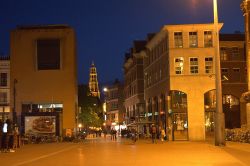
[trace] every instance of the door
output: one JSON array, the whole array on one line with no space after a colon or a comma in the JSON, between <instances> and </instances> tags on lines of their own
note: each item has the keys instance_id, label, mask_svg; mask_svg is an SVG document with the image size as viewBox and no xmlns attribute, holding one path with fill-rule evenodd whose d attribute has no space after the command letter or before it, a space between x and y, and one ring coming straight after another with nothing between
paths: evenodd
<instances>
[{"instance_id":1,"label":"door","mask_svg":"<svg viewBox=\"0 0 250 166\"><path fill-rule=\"evenodd\" d=\"M188 128L187 113L173 113L173 140L188 140Z\"/></svg>"}]
</instances>

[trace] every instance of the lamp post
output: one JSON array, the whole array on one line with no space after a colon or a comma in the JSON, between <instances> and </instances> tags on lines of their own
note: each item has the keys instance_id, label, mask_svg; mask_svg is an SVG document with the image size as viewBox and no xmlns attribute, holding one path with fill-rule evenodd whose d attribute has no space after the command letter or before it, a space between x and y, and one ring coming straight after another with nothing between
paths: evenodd
<instances>
[{"instance_id":1,"label":"lamp post","mask_svg":"<svg viewBox=\"0 0 250 166\"><path fill-rule=\"evenodd\" d=\"M222 106L222 96L221 77L220 56L219 43L219 39L218 20L217 1L218 0L213 0L213 4L214 20L215 38L215 46L214 44L215 50L215 74L216 80L215 78L216 90L216 104L215 123L215 144L216 146L225 145L225 120L223 111Z\"/></svg>"},{"instance_id":2,"label":"lamp post","mask_svg":"<svg viewBox=\"0 0 250 166\"><path fill-rule=\"evenodd\" d=\"M245 18L245 35L246 47L245 47L247 63L247 69L248 69L250 68L250 53L249 55L250 44L249 46L250 40L249 34L250 26L250 14L249 16L250 10L250 0L243 0L241 4L241 10L243 11L243 15ZM249 129L250 127L250 102L248 101L248 97L250 93L250 72L249 70L247 70L247 74L248 90L247 92L243 93L243 97L246 99L246 114L247 122L246 124Z\"/></svg>"},{"instance_id":3,"label":"lamp post","mask_svg":"<svg viewBox=\"0 0 250 166\"><path fill-rule=\"evenodd\" d=\"M104 126L106 131L107 117L107 96L108 88L105 87L103 88L104 96L103 111L103 116L105 125Z\"/></svg>"},{"instance_id":4,"label":"lamp post","mask_svg":"<svg viewBox=\"0 0 250 166\"><path fill-rule=\"evenodd\" d=\"M18 81L16 80L18 79L14 79L14 83L13 96L14 100L13 101L13 122L16 126L17 122L16 107L16 85Z\"/></svg>"}]
</instances>

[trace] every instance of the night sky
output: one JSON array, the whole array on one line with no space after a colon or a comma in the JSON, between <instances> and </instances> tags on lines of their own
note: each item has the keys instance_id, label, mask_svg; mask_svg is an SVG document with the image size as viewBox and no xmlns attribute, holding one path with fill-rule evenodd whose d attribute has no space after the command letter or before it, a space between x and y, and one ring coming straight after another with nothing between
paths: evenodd
<instances>
[{"instance_id":1,"label":"night sky","mask_svg":"<svg viewBox=\"0 0 250 166\"><path fill-rule=\"evenodd\" d=\"M78 69L78 79L79 83L88 83L89 70L92 60L96 64L99 82L103 83L113 81L117 78L123 79L123 72L122 67L124 60L124 54L132 45L133 40L145 39L147 33L155 32L159 31L162 26L166 24L206 23L213 22L213 15L212 0L0 0L0 54L9 54L9 36L10 30L14 29L17 25L59 24L67 24L73 27L76 31L77 43ZM232 33L235 31L244 31L244 19L240 7L241 0L218 0L219 14L219 21L224 22L223 33Z\"/></svg>"}]
</instances>

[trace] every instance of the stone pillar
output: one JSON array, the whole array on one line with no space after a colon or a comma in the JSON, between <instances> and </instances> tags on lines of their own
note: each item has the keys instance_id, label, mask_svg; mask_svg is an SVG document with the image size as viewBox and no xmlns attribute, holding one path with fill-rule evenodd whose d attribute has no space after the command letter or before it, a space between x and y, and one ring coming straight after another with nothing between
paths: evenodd
<instances>
[{"instance_id":1,"label":"stone pillar","mask_svg":"<svg viewBox=\"0 0 250 166\"><path fill-rule=\"evenodd\" d=\"M166 105L166 133L168 137L168 140L172 141L173 140L172 137L172 119L170 114L171 112L171 97L167 94L165 95Z\"/></svg>"},{"instance_id":2,"label":"stone pillar","mask_svg":"<svg viewBox=\"0 0 250 166\"><path fill-rule=\"evenodd\" d=\"M188 102L188 130L189 140L192 141L204 141L205 139L205 126L204 100L204 94L198 89L194 89L192 93L188 94L187 100Z\"/></svg>"}]
</instances>

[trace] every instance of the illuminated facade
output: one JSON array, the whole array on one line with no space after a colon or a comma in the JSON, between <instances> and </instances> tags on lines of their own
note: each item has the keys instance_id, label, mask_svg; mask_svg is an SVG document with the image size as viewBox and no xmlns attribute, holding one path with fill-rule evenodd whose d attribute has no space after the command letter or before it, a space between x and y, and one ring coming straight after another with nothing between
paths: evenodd
<instances>
[{"instance_id":1,"label":"illuminated facade","mask_svg":"<svg viewBox=\"0 0 250 166\"><path fill-rule=\"evenodd\" d=\"M76 128L76 113L78 105L77 98L76 53L75 34L73 29L66 25L46 25L44 26L37 26L19 27L11 31L10 47L11 65L11 78L10 82L11 92L11 105L16 112L19 125L20 125L22 132L26 131L32 124L36 127L26 132L48 132L54 133L57 135L71 135L74 128ZM40 126L41 123L45 123L45 125Z\"/></svg>"},{"instance_id":2,"label":"illuminated facade","mask_svg":"<svg viewBox=\"0 0 250 166\"><path fill-rule=\"evenodd\" d=\"M123 103L124 103L123 86L124 85L117 80L113 83L114 84L105 87L105 94L106 114L107 118L106 119L106 125L108 128L112 128L118 130L120 125L122 125L124 124L125 116L125 111Z\"/></svg>"},{"instance_id":3,"label":"illuminated facade","mask_svg":"<svg viewBox=\"0 0 250 166\"><path fill-rule=\"evenodd\" d=\"M129 124L137 122L141 122L145 121L145 112L144 91L144 82L143 61L143 56L141 52L145 47L146 43L146 41L134 41L133 46L133 48L131 48L130 52L125 54L125 61L123 66L124 70L124 92L125 100L124 104L126 111L126 124Z\"/></svg>"},{"instance_id":4,"label":"illuminated facade","mask_svg":"<svg viewBox=\"0 0 250 166\"><path fill-rule=\"evenodd\" d=\"M5 120L9 118L10 116L11 109L10 106L10 60L9 56L0 56L0 119Z\"/></svg>"},{"instance_id":5,"label":"illuminated facade","mask_svg":"<svg viewBox=\"0 0 250 166\"><path fill-rule=\"evenodd\" d=\"M214 71L215 71L214 54L214 28L213 24L189 24L185 25L166 25L147 43L146 48L144 62L145 84L144 88L147 114L148 121L152 121L161 127L168 129L169 137L170 140L205 140L205 94L215 88ZM218 25L221 29L222 24Z\"/></svg>"},{"instance_id":6,"label":"illuminated facade","mask_svg":"<svg viewBox=\"0 0 250 166\"><path fill-rule=\"evenodd\" d=\"M100 93L98 83L97 75L97 71L95 66L93 62L91 65L89 79L89 86L90 94L93 96L100 98Z\"/></svg>"}]
</instances>

